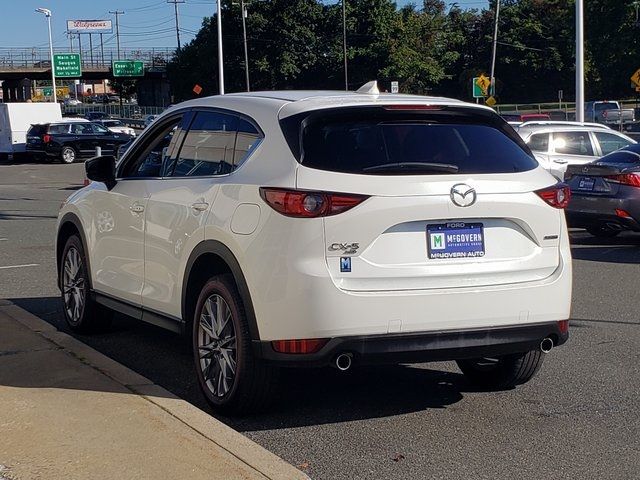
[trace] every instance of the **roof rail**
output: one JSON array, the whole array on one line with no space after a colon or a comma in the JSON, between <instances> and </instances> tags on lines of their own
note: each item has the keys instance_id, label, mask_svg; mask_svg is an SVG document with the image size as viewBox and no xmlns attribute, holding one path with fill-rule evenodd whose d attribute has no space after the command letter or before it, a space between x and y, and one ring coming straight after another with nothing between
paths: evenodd
<instances>
[{"instance_id":1,"label":"roof rail","mask_svg":"<svg viewBox=\"0 0 640 480\"><path fill-rule=\"evenodd\" d=\"M592 122L563 121L545 120L540 121L528 121L523 123L519 125L520 128L528 126L550 126L557 125L576 126L593 127L597 128L610 129L610 127L606 125L598 123Z\"/></svg>"}]
</instances>

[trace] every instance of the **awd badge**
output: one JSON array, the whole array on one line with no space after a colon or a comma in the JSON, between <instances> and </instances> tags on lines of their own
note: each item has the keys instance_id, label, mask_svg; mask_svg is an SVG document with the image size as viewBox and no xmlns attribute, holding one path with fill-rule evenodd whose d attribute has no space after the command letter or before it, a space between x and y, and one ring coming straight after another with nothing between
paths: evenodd
<instances>
[{"instance_id":1,"label":"awd badge","mask_svg":"<svg viewBox=\"0 0 640 480\"><path fill-rule=\"evenodd\" d=\"M341 257L340 260L340 271L343 272L351 272L351 257Z\"/></svg>"}]
</instances>

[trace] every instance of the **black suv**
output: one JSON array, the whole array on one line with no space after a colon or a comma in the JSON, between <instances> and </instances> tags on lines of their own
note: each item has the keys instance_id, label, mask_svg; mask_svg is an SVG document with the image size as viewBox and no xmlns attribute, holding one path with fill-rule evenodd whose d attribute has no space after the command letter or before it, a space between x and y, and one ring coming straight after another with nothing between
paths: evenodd
<instances>
[{"instance_id":1,"label":"black suv","mask_svg":"<svg viewBox=\"0 0 640 480\"><path fill-rule=\"evenodd\" d=\"M115 155L120 145L128 142L131 137L125 134L113 132L100 124L85 121L81 122L63 122L32 125L27 134L27 142L26 147L27 153L36 158L45 159L45 158L59 160L65 163L71 163L82 157L91 157L95 155L96 147L101 147L103 155Z\"/></svg>"}]
</instances>

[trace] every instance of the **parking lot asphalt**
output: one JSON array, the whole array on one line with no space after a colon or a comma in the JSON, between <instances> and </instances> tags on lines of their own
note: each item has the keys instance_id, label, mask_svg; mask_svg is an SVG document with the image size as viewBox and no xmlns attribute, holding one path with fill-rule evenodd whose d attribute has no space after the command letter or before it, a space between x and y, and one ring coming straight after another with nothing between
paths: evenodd
<instances>
[{"instance_id":1,"label":"parking lot asphalt","mask_svg":"<svg viewBox=\"0 0 640 480\"><path fill-rule=\"evenodd\" d=\"M269 412L248 418L221 418L224 422L317 479L470 479L538 479L542 478L621 479L640 478L640 265L640 235L626 234L611 240L596 240L581 232L573 232L574 294L569 344L550 352L541 371L533 381L512 391L480 392L470 387L452 362L357 369L344 375L332 369L286 371L277 403ZM55 280L53 244L56 215L60 202L83 182L83 165L34 164L0 164L0 297L7 298L65 331ZM206 409L197 386L188 349L177 335L118 316L113 329L101 335L76 337L201 408Z\"/></svg>"}]
</instances>

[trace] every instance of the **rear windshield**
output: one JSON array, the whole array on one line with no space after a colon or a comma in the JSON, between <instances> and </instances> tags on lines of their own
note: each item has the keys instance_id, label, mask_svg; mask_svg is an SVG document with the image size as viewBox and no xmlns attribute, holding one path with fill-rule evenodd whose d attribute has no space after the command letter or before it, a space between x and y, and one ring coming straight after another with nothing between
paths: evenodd
<instances>
[{"instance_id":1,"label":"rear windshield","mask_svg":"<svg viewBox=\"0 0 640 480\"><path fill-rule=\"evenodd\" d=\"M307 167L345 173L379 175L469 174L522 172L536 168L537 163L525 148L498 128L465 118L442 116L436 118L418 117L414 115L404 118L396 114L391 118L351 118L330 120L324 119L306 126L303 130L301 148L301 163Z\"/></svg>"},{"instance_id":2,"label":"rear windshield","mask_svg":"<svg viewBox=\"0 0 640 480\"><path fill-rule=\"evenodd\" d=\"M596 162L599 164L636 164L640 165L640 145L633 145L616 151L607 155L603 157Z\"/></svg>"},{"instance_id":3,"label":"rear windshield","mask_svg":"<svg viewBox=\"0 0 640 480\"><path fill-rule=\"evenodd\" d=\"M602 102L600 103L596 103L594 108L596 112L600 112L602 111L614 109L618 109L619 108L617 104L613 102Z\"/></svg>"},{"instance_id":4,"label":"rear windshield","mask_svg":"<svg viewBox=\"0 0 640 480\"><path fill-rule=\"evenodd\" d=\"M32 125L29 129L27 133L27 135L32 136L38 136L42 135L46 133L46 125L36 124L38 125Z\"/></svg>"}]
</instances>

